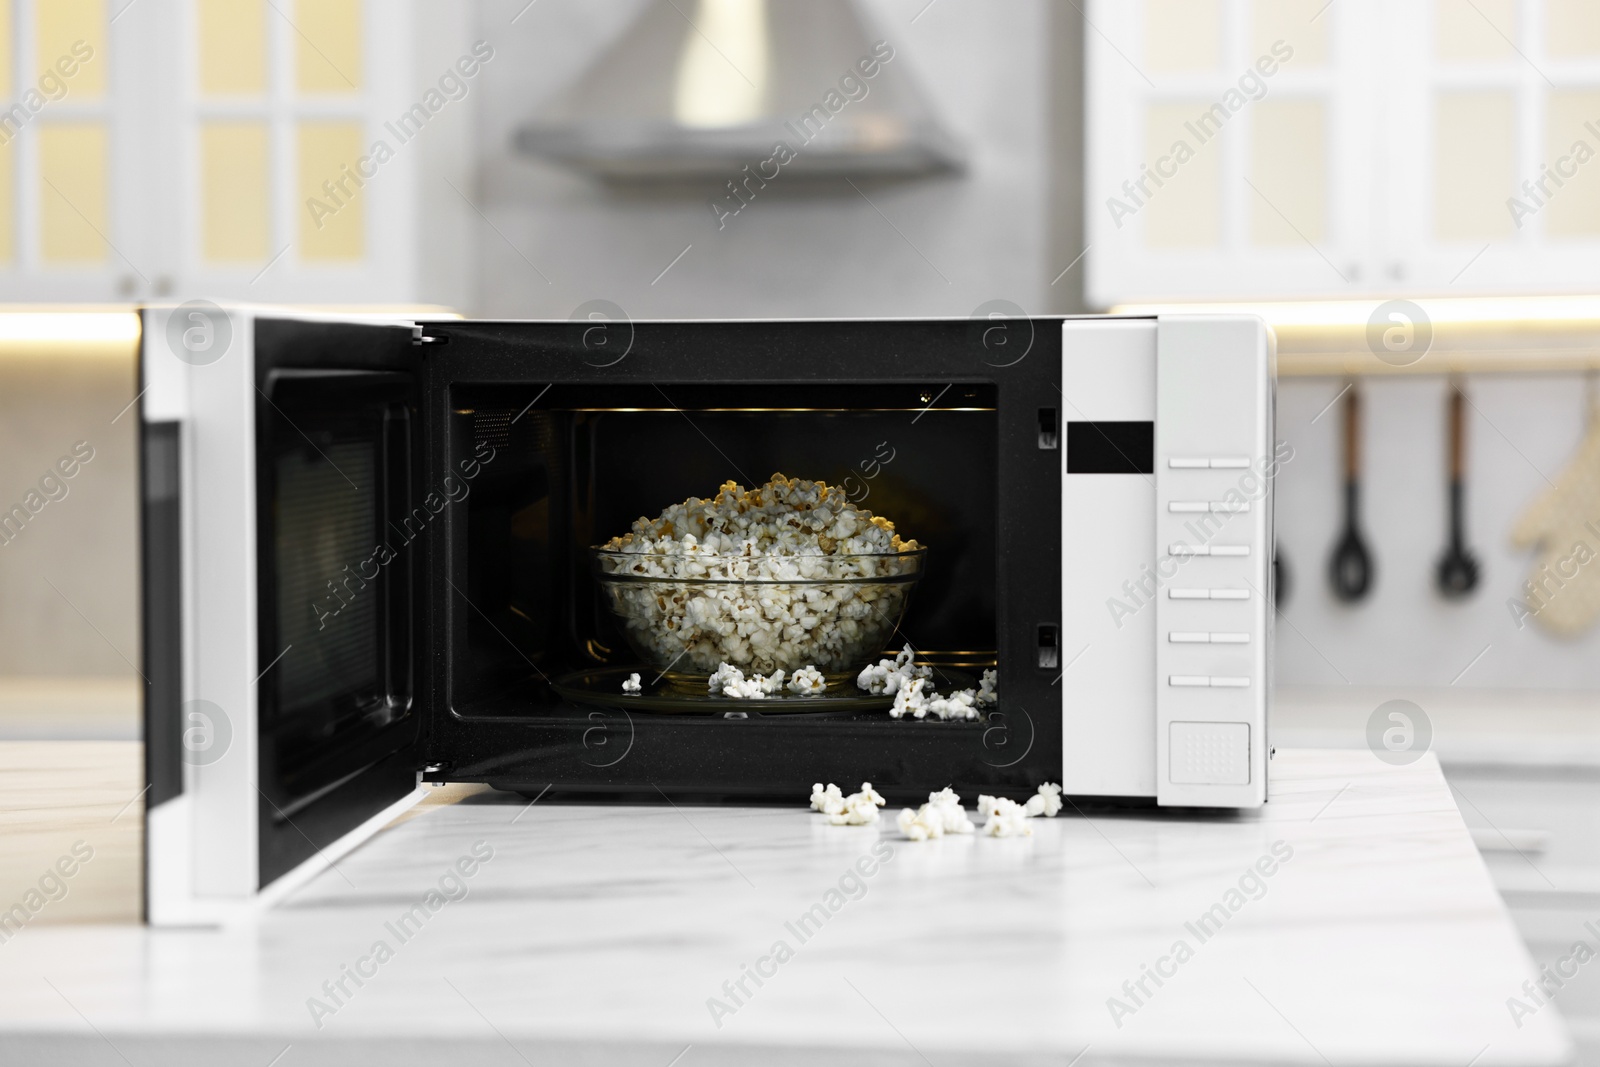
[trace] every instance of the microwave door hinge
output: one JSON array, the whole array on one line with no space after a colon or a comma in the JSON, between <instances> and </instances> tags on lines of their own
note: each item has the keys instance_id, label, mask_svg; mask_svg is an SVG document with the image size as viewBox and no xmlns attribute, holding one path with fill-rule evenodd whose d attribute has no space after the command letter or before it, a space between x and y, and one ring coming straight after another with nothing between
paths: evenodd
<instances>
[{"instance_id":1,"label":"microwave door hinge","mask_svg":"<svg viewBox=\"0 0 1600 1067\"><path fill-rule=\"evenodd\" d=\"M448 344L448 337L441 335L430 335L425 332L425 327L418 325L412 325L412 345L417 346L428 344Z\"/></svg>"}]
</instances>

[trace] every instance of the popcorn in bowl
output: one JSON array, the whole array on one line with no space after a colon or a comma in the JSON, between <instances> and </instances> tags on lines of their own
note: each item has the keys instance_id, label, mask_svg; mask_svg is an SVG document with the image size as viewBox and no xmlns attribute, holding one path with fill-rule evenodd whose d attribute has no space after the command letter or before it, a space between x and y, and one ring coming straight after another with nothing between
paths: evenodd
<instances>
[{"instance_id":1,"label":"popcorn in bowl","mask_svg":"<svg viewBox=\"0 0 1600 1067\"><path fill-rule=\"evenodd\" d=\"M700 687L723 666L769 677L810 667L826 680L847 680L893 637L922 569L926 548L900 538L891 522L851 503L842 488L777 474L766 484L749 491L730 480L709 501L696 498L669 507L655 519L639 518L630 532L591 550L596 578L632 649L654 670L663 671L674 685Z\"/></svg>"}]
</instances>

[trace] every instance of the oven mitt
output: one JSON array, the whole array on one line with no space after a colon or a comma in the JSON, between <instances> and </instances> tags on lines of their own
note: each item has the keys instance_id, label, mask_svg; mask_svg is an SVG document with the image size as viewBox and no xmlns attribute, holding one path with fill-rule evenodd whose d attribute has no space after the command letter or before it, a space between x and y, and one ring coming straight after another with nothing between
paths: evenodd
<instances>
[{"instance_id":1,"label":"oven mitt","mask_svg":"<svg viewBox=\"0 0 1600 1067\"><path fill-rule=\"evenodd\" d=\"M1512 529L1512 543L1519 548L1537 547L1538 554L1521 597L1513 597L1508 604L1520 628L1530 620L1559 637L1577 637L1600 619L1600 398L1592 400L1586 435L1573 461Z\"/></svg>"}]
</instances>

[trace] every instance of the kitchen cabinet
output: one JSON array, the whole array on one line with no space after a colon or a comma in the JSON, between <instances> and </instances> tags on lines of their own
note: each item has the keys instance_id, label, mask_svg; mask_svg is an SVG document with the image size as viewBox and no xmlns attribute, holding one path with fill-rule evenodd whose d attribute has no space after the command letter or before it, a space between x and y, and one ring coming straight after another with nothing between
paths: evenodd
<instances>
[{"instance_id":1,"label":"kitchen cabinet","mask_svg":"<svg viewBox=\"0 0 1600 1067\"><path fill-rule=\"evenodd\" d=\"M1600 971L1573 949L1582 941L1591 952L1600 949L1600 782L1600 767L1575 761L1569 766L1520 767L1485 763L1445 764L1446 776L1465 821L1542 977L1543 985L1570 1024L1580 1050L1580 1063L1600 1063Z\"/></svg>"},{"instance_id":2,"label":"kitchen cabinet","mask_svg":"<svg viewBox=\"0 0 1600 1067\"><path fill-rule=\"evenodd\" d=\"M1600 9L1588 0L1448 0L1387 5L1371 0L1098 0L1086 9L1096 29L1088 44L1088 287L1091 304L1108 305L1134 300L1351 296L1397 290L1495 293L1592 290L1600 278Z\"/></svg>"},{"instance_id":3,"label":"kitchen cabinet","mask_svg":"<svg viewBox=\"0 0 1600 1067\"><path fill-rule=\"evenodd\" d=\"M190 0L158 4L108 0L0 0L0 98L11 122L0 127L0 280L9 301L182 300L197 296L283 302L393 303L419 300L419 176L444 138L418 139L425 123L462 123L459 113L441 121L439 103L465 111L431 85L454 57L454 50L424 82L413 78L415 5L358 0Z\"/></svg>"}]
</instances>

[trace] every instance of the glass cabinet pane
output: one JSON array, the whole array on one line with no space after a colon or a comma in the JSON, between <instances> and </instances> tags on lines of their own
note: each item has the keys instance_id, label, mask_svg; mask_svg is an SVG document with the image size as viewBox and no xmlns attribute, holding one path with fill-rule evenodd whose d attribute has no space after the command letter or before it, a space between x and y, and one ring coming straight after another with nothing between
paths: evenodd
<instances>
[{"instance_id":1,"label":"glass cabinet pane","mask_svg":"<svg viewBox=\"0 0 1600 1067\"><path fill-rule=\"evenodd\" d=\"M361 259L365 249L364 197L352 173L362 153L362 124L353 122L307 122L300 123L298 134L298 155L299 195L296 202L299 220L298 252L303 261Z\"/></svg>"},{"instance_id":2,"label":"glass cabinet pane","mask_svg":"<svg viewBox=\"0 0 1600 1067\"><path fill-rule=\"evenodd\" d=\"M261 95L267 90L267 49L263 0L197 0L197 29L196 38L199 84L202 95Z\"/></svg>"},{"instance_id":3,"label":"glass cabinet pane","mask_svg":"<svg viewBox=\"0 0 1600 1067\"><path fill-rule=\"evenodd\" d=\"M1492 240L1510 237L1515 227L1505 202L1513 193L1516 158L1515 95L1507 91L1443 91L1435 94L1434 162L1435 170L1433 183L1435 236L1441 240Z\"/></svg>"},{"instance_id":4,"label":"glass cabinet pane","mask_svg":"<svg viewBox=\"0 0 1600 1067\"><path fill-rule=\"evenodd\" d=\"M201 132L201 165L203 254L208 261L262 261L269 256L271 211L270 196L270 138L267 123L254 121L228 122L205 122Z\"/></svg>"},{"instance_id":5,"label":"glass cabinet pane","mask_svg":"<svg viewBox=\"0 0 1600 1067\"><path fill-rule=\"evenodd\" d=\"M1204 143L1191 128L1198 116L1205 115L1210 102L1200 99L1177 103L1152 103L1145 110L1146 136L1144 157L1163 184L1156 186L1153 178L1144 186L1152 192L1141 209L1145 223L1145 244L1150 247L1217 247L1222 241L1221 196L1222 146L1215 142L1220 133L1208 126L1199 132L1209 137ZM1137 204L1138 200L1119 190L1126 203Z\"/></svg>"},{"instance_id":6,"label":"glass cabinet pane","mask_svg":"<svg viewBox=\"0 0 1600 1067\"><path fill-rule=\"evenodd\" d=\"M1323 241L1326 229L1326 150L1325 107L1319 99L1268 100L1255 104L1251 153L1251 181L1257 188L1252 190L1251 241L1257 245L1298 245Z\"/></svg>"},{"instance_id":7,"label":"glass cabinet pane","mask_svg":"<svg viewBox=\"0 0 1600 1067\"><path fill-rule=\"evenodd\" d=\"M0 0L0 100L9 100L14 92L13 30L13 10L11 0Z\"/></svg>"},{"instance_id":8,"label":"glass cabinet pane","mask_svg":"<svg viewBox=\"0 0 1600 1067\"><path fill-rule=\"evenodd\" d=\"M1327 32L1334 19L1329 13L1327 0L1255 0L1252 11L1252 44L1249 59L1253 62L1258 56L1271 55L1274 43L1281 41L1293 49L1292 66L1297 70L1324 66L1328 58Z\"/></svg>"},{"instance_id":9,"label":"glass cabinet pane","mask_svg":"<svg viewBox=\"0 0 1600 1067\"><path fill-rule=\"evenodd\" d=\"M1145 62L1153 73L1216 70L1220 64L1222 52L1222 28L1221 5L1217 0L1147 0L1145 7Z\"/></svg>"},{"instance_id":10,"label":"glass cabinet pane","mask_svg":"<svg viewBox=\"0 0 1600 1067\"><path fill-rule=\"evenodd\" d=\"M70 80L70 92L75 99L102 98L106 89L106 31L107 27L106 0L37 0L34 6L35 32L35 70L41 73L56 66L62 59L76 59L80 65ZM85 48L92 50L93 59L86 61Z\"/></svg>"},{"instance_id":11,"label":"glass cabinet pane","mask_svg":"<svg viewBox=\"0 0 1600 1067\"><path fill-rule=\"evenodd\" d=\"M1600 89L1550 92L1547 99L1543 162L1554 174L1535 189L1537 200L1525 187L1517 191L1519 200L1528 207L1537 209L1537 201L1544 200L1545 234L1551 238L1600 236L1600 168L1593 159L1600 140L1585 124L1600 126Z\"/></svg>"},{"instance_id":12,"label":"glass cabinet pane","mask_svg":"<svg viewBox=\"0 0 1600 1067\"><path fill-rule=\"evenodd\" d=\"M1517 39L1515 0L1435 0L1435 47L1437 58L1447 62L1473 62L1505 60L1515 56L1514 43Z\"/></svg>"},{"instance_id":13,"label":"glass cabinet pane","mask_svg":"<svg viewBox=\"0 0 1600 1067\"><path fill-rule=\"evenodd\" d=\"M1600 57L1600 4L1592 0L1545 0L1547 21L1546 33L1547 53L1555 58L1587 58Z\"/></svg>"},{"instance_id":14,"label":"glass cabinet pane","mask_svg":"<svg viewBox=\"0 0 1600 1067\"><path fill-rule=\"evenodd\" d=\"M302 94L360 92L363 77L362 50L362 0L301 0L294 5L296 87Z\"/></svg>"},{"instance_id":15,"label":"glass cabinet pane","mask_svg":"<svg viewBox=\"0 0 1600 1067\"><path fill-rule=\"evenodd\" d=\"M41 258L48 263L99 263L108 258L104 235L108 232L108 136L102 123L63 123L41 125L38 132L39 182L38 196Z\"/></svg>"}]
</instances>

